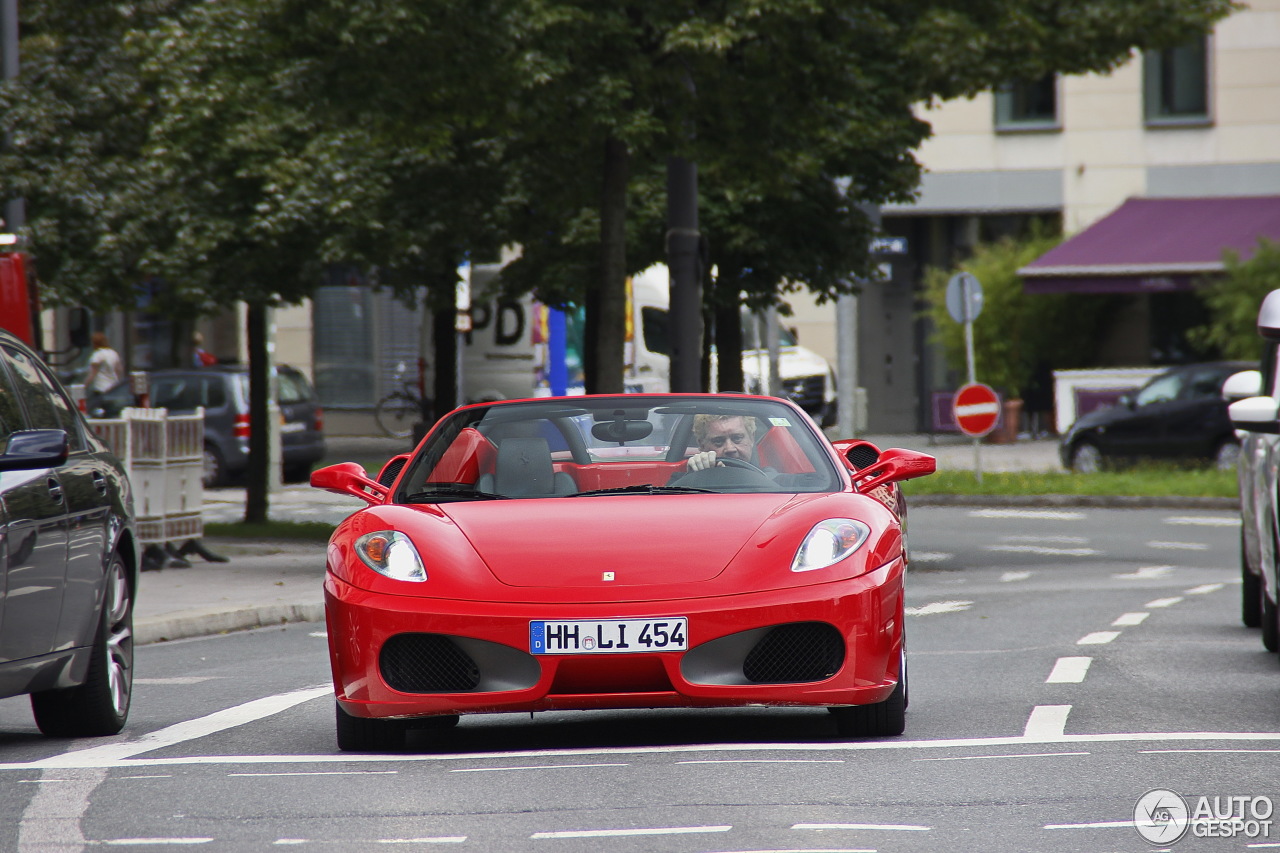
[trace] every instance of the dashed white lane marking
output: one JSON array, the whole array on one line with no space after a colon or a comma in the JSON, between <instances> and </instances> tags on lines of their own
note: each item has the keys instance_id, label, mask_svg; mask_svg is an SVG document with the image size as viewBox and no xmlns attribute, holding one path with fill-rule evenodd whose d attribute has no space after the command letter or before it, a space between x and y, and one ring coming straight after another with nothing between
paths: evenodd
<instances>
[{"instance_id":1,"label":"dashed white lane marking","mask_svg":"<svg viewBox=\"0 0 1280 853\"><path fill-rule=\"evenodd\" d=\"M952 558L953 554L941 552L931 552L911 551L909 554L909 561L914 562L930 563L937 562L941 562Z\"/></svg>"},{"instance_id":2,"label":"dashed white lane marking","mask_svg":"<svg viewBox=\"0 0 1280 853\"><path fill-rule=\"evenodd\" d=\"M107 769L87 769L59 770L56 776L44 769L41 779L45 781L56 781L63 784L42 784L22 813L17 832L17 853L33 853L50 850L82 850L85 843L81 828L81 819L89 809L90 799L96 789L107 777Z\"/></svg>"},{"instance_id":3,"label":"dashed white lane marking","mask_svg":"<svg viewBox=\"0 0 1280 853\"><path fill-rule=\"evenodd\" d=\"M1173 550L1203 551L1208 549L1208 545L1204 543L1172 541L1160 541L1150 541L1146 543L1147 547L1154 549Z\"/></svg>"},{"instance_id":4,"label":"dashed white lane marking","mask_svg":"<svg viewBox=\"0 0 1280 853\"><path fill-rule=\"evenodd\" d=\"M1077 641L1077 645L1098 645L1110 643L1119 636L1121 632L1115 631L1100 631L1087 634Z\"/></svg>"},{"instance_id":5,"label":"dashed white lane marking","mask_svg":"<svg viewBox=\"0 0 1280 853\"><path fill-rule=\"evenodd\" d=\"M408 845L452 843L462 843L467 840L467 836L440 836L436 837L392 838L375 839L372 843L383 845L391 845L404 844ZM272 845L281 846L289 846L308 845L314 843L328 844L333 842L323 841L315 841L303 838L281 838L274 841ZM357 846L357 842L352 842L353 847Z\"/></svg>"},{"instance_id":6,"label":"dashed white lane marking","mask_svg":"<svg viewBox=\"0 0 1280 853\"><path fill-rule=\"evenodd\" d=\"M181 676L177 677L157 678L134 678L132 684L158 685L167 685L184 686L198 684L206 681L215 680L214 676Z\"/></svg>"},{"instance_id":7,"label":"dashed white lane marking","mask_svg":"<svg viewBox=\"0 0 1280 853\"><path fill-rule=\"evenodd\" d=\"M1172 516L1164 520L1166 524L1192 526L1225 527L1239 527L1242 522L1240 516Z\"/></svg>"},{"instance_id":8,"label":"dashed white lane marking","mask_svg":"<svg viewBox=\"0 0 1280 853\"><path fill-rule=\"evenodd\" d=\"M1048 830L1075 829L1112 828L1126 827L1130 829L1134 828L1134 821L1131 819L1127 821L1114 821L1073 824L1052 824L1046 825L1042 828Z\"/></svg>"},{"instance_id":9,"label":"dashed white lane marking","mask_svg":"<svg viewBox=\"0 0 1280 853\"><path fill-rule=\"evenodd\" d=\"M135 740L71 751L40 761L41 765L47 767L67 766L72 767L100 765L104 761L108 764L140 754L202 737L268 717L309 700L332 692L332 685L324 685L261 698L198 718L182 722L150 733Z\"/></svg>"},{"instance_id":10,"label":"dashed white lane marking","mask_svg":"<svg viewBox=\"0 0 1280 853\"><path fill-rule=\"evenodd\" d=\"M266 777L289 776L327 776L350 775L396 775L400 771L390 770L385 771L347 770L341 771L290 771L268 772L253 772L231 773L227 774L228 778L241 777Z\"/></svg>"},{"instance_id":11,"label":"dashed white lane marking","mask_svg":"<svg viewBox=\"0 0 1280 853\"><path fill-rule=\"evenodd\" d=\"M1030 739L1054 740L1064 737L1067 718L1072 707L1071 705L1042 705L1033 707L1024 729L1024 737Z\"/></svg>"},{"instance_id":12,"label":"dashed white lane marking","mask_svg":"<svg viewBox=\"0 0 1280 853\"><path fill-rule=\"evenodd\" d=\"M1184 594L1198 595L1210 593L1222 589L1225 585L1221 583L1209 583L1184 590Z\"/></svg>"},{"instance_id":13,"label":"dashed white lane marking","mask_svg":"<svg viewBox=\"0 0 1280 853\"><path fill-rule=\"evenodd\" d=\"M625 767L630 765L624 763L591 763L591 764L557 765L513 766L485 768L463 768L450 770L449 772L465 773L474 772L494 772L536 770L577 769L601 767Z\"/></svg>"},{"instance_id":14,"label":"dashed white lane marking","mask_svg":"<svg viewBox=\"0 0 1280 853\"><path fill-rule=\"evenodd\" d=\"M1176 597L1172 597L1157 599L1147 603L1143 606L1148 609L1155 608L1166 608L1185 600L1180 596Z\"/></svg>"},{"instance_id":15,"label":"dashed white lane marking","mask_svg":"<svg viewBox=\"0 0 1280 853\"><path fill-rule=\"evenodd\" d=\"M1116 574L1111 575L1114 579L1135 580L1149 580L1162 578L1170 573L1173 570L1174 566L1163 565L1161 566L1155 566L1141 567L1130 573Z\"/></svg>"},{"instance_id":16,"label":"dashed white lane marking","mask_svg":"<svg viewBox=\"0 0 1280 853\"><path fill-rule=\"evenodd\" d=\"M1000 582L1014 582L1028 579L1032 576L1032 572L1028 571L1014 571L1012 572L1006 572L1001 575Z\"/></svg>"},{"instance_id":17,"label":"dashed white lane marking","mask_svg":"<svg viewBox=\"0 0 1280 853\"><path fill-rule=\"evenodd\" d=\"M92 843L110 846L191 846L211 843L215 839L208 837L182 837L158 838L128 838L101 840Z\"/></svg>"},{"instance_id":18,"label":"dashed white lane marking","mask_svg":"<svg viewBox=\"0 0 1280 853\"><path fill-rule=\"evenodd\" d=\"M918 607L908 607L904 609L905 615L918 616L957 612L967 610L975 602L969 601L942 601L928 604Z\"/></svg>"},{"instance_id":19,"label":"dashed white lane marking","mask_svg":"<svg viewBox=\"0 0 1280 853\"><path fill-rule=\"evenodd\" d=\"M986 550L999 552L1014 553L1024 553L1048 556L1073 556L1080 557L1095 556L1101 553L1095 549L1084 547L1070 548L1025 544L1005 544L987 546Z\"/></svg>"},{"instance_id":20,"label":"dashed white lane marking","mask_svg":"<svg viewBox=\"0 0 1280 853\"><path fill-rule=\"evenodd\" d=\"M1092 662L1092 657L1077 656L1059 658L1056 662L1045 683L1082 683Z\"/></svg>"},{"instance_id":21,"label":"dashed white lane marking","mask_svg":"<svg viewBox=\"0 0 1280 853\"><path fill-rule=\"evenodd\" d=\"M1081 751L1074 752L1053 752L985 755L971 756L950 756L921 758L911 759L915 761L957 761L1003 759L1081 756L1087 756L1092 753Z\"/></svg>"},{"instance_id":22,"label":"dashed white lane marking","mask_svg":"<svg viewBox=\"0 0 1280 853\"><path fill-rule=\"evenodd\" d=\"M704 759L700 760L675 761L676 765L723 764L762 764L801 763L805 764L814 763L844 763L844 759Z\"/></svg>"},{"instance_id":23,"label":"dashed white lane marking","mask_svg":"<svg viewBox=\"0 0 1280 853\"><path fill-rule=\"evenodd\" d=\"M1016 509L979 509L968 512L971 517L986 518L1016 518L1062 520L1080 520L1085 517L1084 513L1072 511Z\"/></svg>"},{"instance_id":24,"label":"dashed white lane marking","mask_svg":"<svg viewBox=\"0 0 1280 853\"><path fill-rule=\"evenodd\" d=\"M1088 537L1072 536L1042 536L1020 535L1009 535L999 537L1002 542L1068 544L1083 545L1089 542Z\"/></svg>"},{"instance_id":25,"label":"dashed white lane marking","mask_svg":"<svg viewBox=\"0 0 1280 853\"><path fill-rule=\"evenodd\" d=\"M802 823L791 826L792 830L874 830L897 831L930 831L932 827L919 825L875 824L847 823Z\"/></svg>"},{"instance_id":26,"label":"dashed white lane marking","mask_svg":"<svg viewBox=\"0 0 1280 853\"><path fill-rule=\"evenodd\" d=\"M732 829L732 825L722 825L718 826L684 827L666 827L623 829L578 830L570 831L538 832L531 834L530 839L600 838L605 837L622 837L712 833L727 832Z\"/></svg>"},{"instance_id":27,"label":"dashed white lane marking","mask_svg":"<svg viewBox=\"0 0 1280 853\"><path fill-rule=\"evenodd\" d=\"M1110 624L1115 627L1124 627L1140 625L1151 614L1144 612L1129 612L1122 615Z\"/></svg>"}]
</instances>

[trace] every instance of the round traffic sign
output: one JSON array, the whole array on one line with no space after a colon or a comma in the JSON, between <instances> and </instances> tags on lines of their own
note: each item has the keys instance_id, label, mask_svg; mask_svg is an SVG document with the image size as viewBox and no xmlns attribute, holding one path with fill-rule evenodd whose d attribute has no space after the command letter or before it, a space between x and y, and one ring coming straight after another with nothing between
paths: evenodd
<instances>
[{"instance_id":1,"label":"round traffic sign","mask_svg":"<svg viewBox=\"0 0 1280 853\"><path fill-rule=\"evenodd\" d=\"M995 427L1000 413L1000 405L998 396L989 386L979 383L972 383L964 386L957 391L953 400L953 417L960 430L968 435L977 437L986 435Z\"/></svg>"},{"instance_id":2,"label":"round traffic sign","mask_svg":"<svg viewBox=\"0 0 1280 853\"><path fill-rule=\"evenodd\" d=\"M951 316L957 323L970 323L976 320L982 310L984 303L984 294L980 281L971 273L963 271L952 276L948 283L945 296L946 305Z\"/></svg>"}]
</instances>

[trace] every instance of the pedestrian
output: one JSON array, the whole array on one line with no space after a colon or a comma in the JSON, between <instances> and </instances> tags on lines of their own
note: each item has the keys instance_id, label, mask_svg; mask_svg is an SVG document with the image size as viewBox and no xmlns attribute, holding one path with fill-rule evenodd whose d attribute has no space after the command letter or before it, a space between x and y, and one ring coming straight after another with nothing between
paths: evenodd
<instances>
[{"instance_id":1,"label":"pedestrian","mask_svg":"<svg viewBox=\"0 0 1280 853\"><path fill-rule=\"evenodd\" d=\"M125 369L121 357L110 345L106 334L99 331L92 334L91 340L94 350L89 362L89 369L86 378L86 393L91 407L97 398L124 378Z\"/></svg>"},{"instance_id":2,"label":"pedestrian","mask_svg":"<svg viewBox=\"0 0 1280 853\"><path fill-rule=\"evenodd\" d=\"M217 357L203 348L204 339L202 333L196 331L191 338L194 346L193 355L193 366L198 368L213 365L217 363Z\"/></svg>"}]
</instances>

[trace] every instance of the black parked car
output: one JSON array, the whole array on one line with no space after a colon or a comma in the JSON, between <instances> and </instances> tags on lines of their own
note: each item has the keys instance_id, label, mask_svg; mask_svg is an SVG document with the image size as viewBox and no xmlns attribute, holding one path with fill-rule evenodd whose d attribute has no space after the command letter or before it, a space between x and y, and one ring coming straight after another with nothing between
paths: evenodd
<instances>
[{"instance_id":1,"label":"black parked car","mask_svg":"<svg viewBox=\"0 0 1280 853\"><path fill-rule=\"evenodd\" d=\"M1094 472L1110 461L1130 461L1141 458L1176 458L1210 461L1220 468L1233 468L1239 455L1239 443L1227 414L1227 404L1222 395L1223 382L1232 374L1257 366L1246 362L1215 362L1176 367L1154 377L1134 393L1122 396L1116 405L1093 411L1079 418L1060 439L1059 453L1064 466L1080 472Z\"/></svg>"},{"instance_id":2,"label":"black parked car","mask_svg":"<svg viewBox=\"0 0 1280 853\"><path fill-rule=\"evenodd\" d=\"M223 485L247 468L250 427L248 370L243 366L210 366L201 368L156 370L149 374L150 403L154 407L167 409L174 414L189 414L202 405L205 410L205 437L203 453L204 487ZM277 401L281 414L281 446L284 480L307 480L313 465L324 457L323 413L313 388L301 372L287 365L276 367ZM122 409L134 404L134 395L127 379L90 403L90 416L97 418L117 417Z\"/></svg>"},{"instance_id":3,"label":"black parked car","mask_svg":"<svg viewBox=\"0 0 1280 853\"><path fill-rule=\"evenodd\" d=\"M0 330L0 698L29 693L37 725L47 736L76 737L116 734L123 728L129 711L133 670L133 610L138 574L138 551L134 537L131 488L123 465L90 430L60 384L36 354L14 336Z\"/></svg>"}]
</instances>

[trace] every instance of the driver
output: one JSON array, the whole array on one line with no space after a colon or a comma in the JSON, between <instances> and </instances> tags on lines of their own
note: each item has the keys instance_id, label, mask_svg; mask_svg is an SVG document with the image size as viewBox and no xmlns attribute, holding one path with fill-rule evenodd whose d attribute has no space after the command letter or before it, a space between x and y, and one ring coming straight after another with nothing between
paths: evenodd
<instances>
[{"instance_id":1,"label":"driver","mask_svg":"<svg viewBox=\"0 0 1280 853\"><path fill-rule=\"evenodd\" d=\"M703 470L716 466L723 467L722 458L731 458L754 463L756 418L733 415L698 414L694 418L692 430L700 451L687 460L687 468L690 472Z\"/></svg>"}]
</instances>

